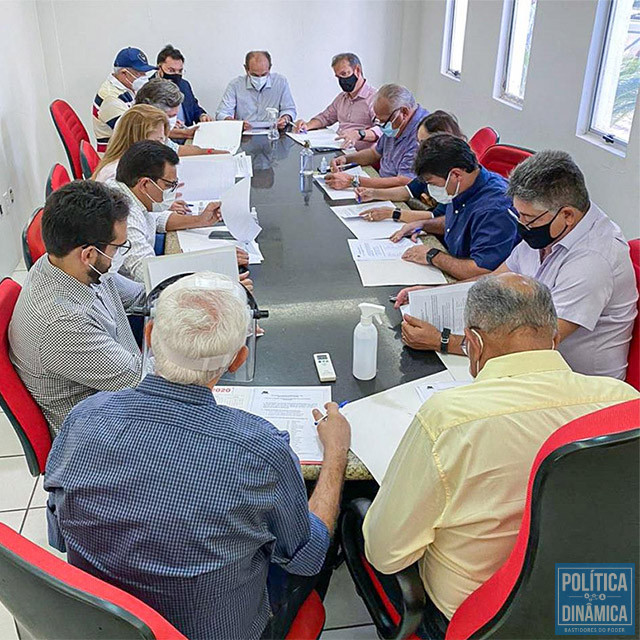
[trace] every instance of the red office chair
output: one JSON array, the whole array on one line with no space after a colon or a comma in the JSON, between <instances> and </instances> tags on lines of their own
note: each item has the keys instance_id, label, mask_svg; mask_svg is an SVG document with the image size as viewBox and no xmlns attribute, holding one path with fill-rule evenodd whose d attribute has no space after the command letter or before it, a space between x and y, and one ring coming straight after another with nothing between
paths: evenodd
<instances>
[{"instance_id":1,"label":"red office chair","mask_svg":"<svg viewBox=\"0 0 640 640\"><path fill-rule=\"evenodd\" d=\"M478 160L482 166L488 170L499 174L508 179L510 174L517 165L535 153L530 150L516 146L501 144L497 144L488 148Z\"/></svg>"},{"instance_id":2,"label":"red office chair","mask_svg":"<svg viewBox=\"0 0 640 640\"><path fill-rule=\"evenodd\" d=\"M469 638L534 638L543 640L555 638L555 563L602 563L630 562L638 557L639 545L638 466L640 462L640 400L633 400L606 408L574 420L553 433L541 447L532 466L520 532L509 559L491 578L464 601L451 620L446 633L446 640L465 640ZM420 603L424 606L425 596L415 565L393 576L402 595L403 612L399 614L387 597L375 572L364 558L361 527L368 505L360 498L349 505L341 523L346 562L357 587L382 637L390 639L417 638L413 635L421 620ZM637 585L639 568L636 563L635 585ZM638 594L636 590L636 610L638 610Z\"/></svg>"},{"instance_id":3,"label":"red office chair","mask_svg":"<svg viewBox=\"0 0 640 640\"><path fill-rule=\"evenodd\" d=\"M64 147L67 154L73 177L77 179L82 179L82 168L80 158L80 144L83 140L89 142L89 136L85 128L77 114L69 104L62 100L54 100L50 106L50 111L57 131L60 136Z\"/></svg>"},{"instance_id":4,"label":"red office chair","mask_svg":"<svg viewBox=\"0 0 640 640\"><path fill-rule=\"evenodd\" d=\"M34 212L23 230L22 237L22 246L25 265L29 269L46 251L42 237L41 222L43 211L43 207L38 207Z\"/></svg>"},{"instance_id":5,"label":"red office chair","mask_svg":"<svg viewBox=\"0 0 640 640\"><path fill-rule=\"evenodd\" d=\"M469 139L468 143L478 159L482 157L488 148L497 144L500 139L498 132L491 127L484 127L479 130Z\"/></svg>"},{"instance_id":6,"label":"red office chair","mask_svg":"<svg viewBox=\"0 0 640 640\"><path fill-rule=\"evenodd\" d=\"M41 411L15 370L9 356L8 327L21 289L20 285L9 278L4 278L0 283L0 405L17 434L25 453L29 470L34 477L44 472L46 461L52 442L48 425Z\"/></svg>"},{"instance_id":7,"label":"red office chair","mask_svg":"<svg viewBox=\"0 0 640 640\"><path fill-rule=\"evenodd\" d=\"M69 564L23 537L4 524L0 524L0 600L16 620L22 636L48 640L63 638L89 640L188 640L182 634L154 609L133 596ZM320 635L324 622L324 608L316 592L312 592L298 614L287 636L291 640L316 640Z\"/></svg>"},{"instance_id":8,"label":"red office chair","mask_svg":"<svg viewBox=\"0 0 640 640\"><path fill-rule=\"evenodd\" d=\"M635 320L629 351L626 381L635 388L640 391L640 297L638 303L638 315ZM634 239L629 242L631 259L633 264L636 280L636 286L640 295L640 239Z\"/></svg>"},{"instance_id":9,"label":"red office chair","mask_svg":"<svg viewBox=\"0 0 640 640\"><path fill-rule=\"evenodd\" d=\"M80 158L83 176L86 179L90 179L100 161L100 157L97 152L88 141L83 140L80 144Z\"/></svg>"},{"instance_id":10,"label":"red office chair","mask_svg":"<svg viewBox=\"0 0 640 640\"><path fill-rule=\"evenodd\" d=\"M47 180L46 184L45 197L48 197L51 193L67 183L71 182L71 179L66 168L57 162L52 168Z\"/></svg>"}]
</instances>

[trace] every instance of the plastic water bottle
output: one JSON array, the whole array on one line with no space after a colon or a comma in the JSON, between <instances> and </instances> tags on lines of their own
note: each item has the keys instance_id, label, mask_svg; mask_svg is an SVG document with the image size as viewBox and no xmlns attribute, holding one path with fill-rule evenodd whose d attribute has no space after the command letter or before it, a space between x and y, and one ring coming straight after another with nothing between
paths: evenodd
<instances>
[{"instance_id":1,"label":"plastic water bottle","mask_svg":"<svg viewBox=\"0 0 640 640\"><path fill-rule=\"evenodd\" d=\"M274 108L266 108L268 119L269 124L268 137L269 140L275 140L279 139L280 134L277 127L278 114L278 110Z\"/></svg>"},{"instance_id":2,"label":"plastic water bottle","mask_svg":"<svg viewBox=\"0 0 640 640\"><path fill-rule=\"evenodd\" d=\"M320 173L325 174L327 173L329 169L329 165L327 161L325 156L323 156L320 164L319 171Z\"/></svg>"},{"instance_id":3,"label":"plastic water bottle","mask_svg":"<svg viewBox=\"0 0 640 640\"><path fill-rule=\"evenodd\" d=\"M368 303L362 303L358 305L361 312L361 320L355 328L353 336L353 357L352 372L354 377L360 380L371 380L376 376L377 370L377 365L378 331L372 320L382 323L380 316L384 313L384 306Z\"/></svg>"},{"instance_id":4,"label":"plastic water bottle","mask_svg":"<svg viewBox=\"0 0 640 640\"><path fill-rule=\"evenodd\" d=\"M310 147L310 142L307 140L305 143L303 148L300 153L300 174L305 175L311 175L313 172L312 159L313 161L313 152Z\"/></svg>"}]
</instances>

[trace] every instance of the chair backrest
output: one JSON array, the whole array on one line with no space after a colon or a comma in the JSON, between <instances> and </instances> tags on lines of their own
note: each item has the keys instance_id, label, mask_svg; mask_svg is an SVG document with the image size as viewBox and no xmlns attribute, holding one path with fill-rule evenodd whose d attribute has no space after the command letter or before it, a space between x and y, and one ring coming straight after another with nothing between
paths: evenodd
<instances>
[{"instance_id":1,"label":"chair backrest","mask_svg":"<svg viewBox=\"0 0 640 640\"><path fill-rule=\"evenodd\" d=\"M491 127L485 127L480 129L469 139L468 144L474 152L479 161L489 147L498 144L500 137L497 131Z\"/></svg>"},{"instance_id":2,"label":"chair backrest","mask_svg":"<svg viewBox=\"0 0 640 640\"><path fill-rule=\"evenodd\" d=\"M4 278L0 283L0 405L14 428L23 447L30 472L34 477L44 472L47 456L51 447L51 437L48 425L41 410L18 375L9 357L8 327L21 289L20 285L9 278Z\"/></svg>"},{"instance_id":3,"label":"chair backrest","mask_svg":"<svg viewBox=\"0 0 640 640\"><path fill-rule=\"evenodd\" d=\"M67 183L71 182L71 179L67 170L62 164L56 163L52 168L50 173L47 179L45 193L45 197L48 197L51 193Z\"/></svg>"},{"instance_id":4,"label":"chair backrest","mask_svg":"<svg viewBox=\"0 0 640 640\"><path fill-rule=\"evenodd\" d=\"M97 152L89 142L84 140L80 144L80 157L83 176L86 179L90 179L100 161L100 157Z\"/></svg>"},{"instance_id":5,"label":"chair backrest","mask_svg":"<svg viewBox=\"0 0 640 640\"><path fill-rule=\"evenodd\" d=\"M445 640L464 640L471 638L538 638L542 640L555 638L555 563L625 563L637 560L639 548L638 466L640 462L640 399L605 408L572 421L552 434L538 452L530 473L522 524L513 550L505 564L484 584L468 597L453 615ZM637 562L634 579L637 586L639 568ZM638 611L638 592L634 609Z\"/></svg>"},{"instance_id":6,"label":"chair backrest","mask_svg":"<svg viewBox=\"0 0 640 640\"><path fill-rule=\"evenodd\" d=\"M535 153L533 151L515 146L501 144L497 144L488 148L478 160L482 166L488 170L499 174L508 179L512 170L520 163Z\"/></svg>"},{"instance_id":7,"label":"chair backrest","mask_svg":"<svg viewBox=\"0 0 640 640\"><path fill-rule=\"evenodd\" d=\"M22 246L25 265L29 269L46 251L42 237L41 221L43 212L43 207L38 207L31 216L23 230L22 237Z\"/></svg>"},{"instance_id":8,"label":"chair backrest","mask_svg":"<svg viewBox=\"0 0 640 640\"><path fill-rule=\"evenodd\" d=\"M4 524L0 524L0 596L0 600L16 620L19 628L25 630L29 637L50 640L61 638L73 639L130 640L187 640L182 634L157 612L133 596L71 565L28 540Z\"/></svg>"},{"instance_id":9,"label":"chair backrest","mask_svg":"<svg viewBox=\"0 0 640 640\"><path fill-rule=\"evenodd\" d=\"M636 280L636 285L639 295L638 304L638 315L635 319L630 346L628 360L628 366L626 376L626 381L636 389L640 391L640 239L634 239L629 242L631 259L633 264Z\"/></svg>"},{"instance_id":10,"label":"chair backrest","mask_svg":"<svg viewBox=\"0 0 640 640\"><path fill-rule=\"evenodd\" d=\"M62 100L54 100L50 106L50 111L56 128L60 136L68 158L72 174L75 179L82 179L82 170L80 158L80 143L84 140L89 142L89 136L85 128L77 114L69 104Z\"/></svg>"}]
</instances>

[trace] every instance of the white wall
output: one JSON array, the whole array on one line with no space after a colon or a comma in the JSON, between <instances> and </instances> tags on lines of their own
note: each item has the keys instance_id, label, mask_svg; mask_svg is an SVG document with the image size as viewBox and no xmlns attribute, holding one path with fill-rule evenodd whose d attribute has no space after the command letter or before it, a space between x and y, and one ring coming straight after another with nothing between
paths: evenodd
<instances>
[{"instance_id":1,"label":"white wall","mask_svg":"<svg viewBox=\"0 0 640 640\"><path fill-rule=\"evenodd\" d=\"M572 155L585 174L591 196L622 228L628 238L640 236L640 107L636 114L626 157L622 158L575 136L585 70L596 10L596 0L538 0L523 110L519 111L494 99L492 94L503 2L499 0L470 0L467 22L461 80L457 82L442 75L440 69L445 9L445 0L430 0L421 4L419 53L412 85L423 104L431 110L438 108L450 110L457 115L465 132L469 135L482 126L491 125L499 131L502 142L515 144L537 150L553 148L566 150Z\"/></svg>"}]
</instances>

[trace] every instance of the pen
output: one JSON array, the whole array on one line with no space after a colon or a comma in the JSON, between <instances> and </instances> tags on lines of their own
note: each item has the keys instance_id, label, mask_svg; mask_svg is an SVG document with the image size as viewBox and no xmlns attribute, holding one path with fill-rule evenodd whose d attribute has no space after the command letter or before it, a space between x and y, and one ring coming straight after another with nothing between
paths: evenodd
<instances>
[{"instance_id":1,"label":"pen","mask_svg":"<svg viewBox=\"0 0 640 640\"><path fill-rule=\"evenodd\" d=\"M328 417L328 413L321 418L317 421L314 422L315 427L316 426L321 422L327 419ZM349 403L349 400L341 402L338 406L338 409L341 409Z\"/></svg>"},{"instance_id":2,"label":"pen","mask_svg":"<svg viewBox=\"0 0 640 640\"><path fill-rule=\"evenodd\" d=\"M344 165L343 165L340 167L342 171L345 171L352 168L358 167L360 165L357 163L349 163Z\"/></svg>"},{"instance_id":3,"label":"pen","mask_svg":"<svg viewBox=\"0 0 640 640\"><path fill-rule=\"evenodd\" d=\"M420 227L413 230L411 235L422 232L424 230Z\"/></svg>"}]
</instances>

